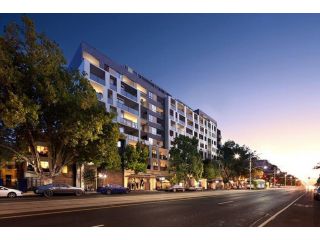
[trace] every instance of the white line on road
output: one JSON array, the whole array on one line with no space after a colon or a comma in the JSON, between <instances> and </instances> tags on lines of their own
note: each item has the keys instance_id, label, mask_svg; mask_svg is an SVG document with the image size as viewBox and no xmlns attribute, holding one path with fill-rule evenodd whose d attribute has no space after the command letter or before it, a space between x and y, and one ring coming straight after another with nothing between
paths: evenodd
<instances>
[{"instance_id":1,"label":"white line on road","mask_svg":"<svg viewBox=\"0 0 320 240\"><path fill-rule=\"evenodd\" d=\"M263 227L276 218L276 217L287 209L301 198L307 193L304 193L296 199L284 208L283 209L279 211L264 222L263 223L259 225L259 227Z\"/></svg>"},{"instance_id":2,"label":"white line on road","mask_svg":"<svg viewBox=\"0 0 320 240\"><path fill-rule=\"evenodd\" d=\"M103 224L99 225L93 226L91 227L103 227L105 225Z\"/></svg>"},{"instance_id":3,"label":"white line on road","mask_svg":"<svg viewBox=\"0 0 320 240\"><path fill-rule=\"evenodd\" d=\"M224 202L218 203L218 205L221 205L234 202L235 201L228 201Z\"/></svg>"}]
</instances>

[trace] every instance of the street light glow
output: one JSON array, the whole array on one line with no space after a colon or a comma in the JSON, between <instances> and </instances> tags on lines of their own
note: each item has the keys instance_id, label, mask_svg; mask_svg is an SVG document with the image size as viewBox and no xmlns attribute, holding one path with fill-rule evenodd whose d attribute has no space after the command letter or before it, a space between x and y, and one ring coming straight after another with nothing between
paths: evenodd
<instances>
[{"instance_id":1,"label":"street light glow","mask_svg":"<svg viewBox=\"0 0 320 240\"><path fill-rule=\"evenodd\" d=\"M234 157L235 159L239 159L240 158L240 154L236 153L235 155L234 153Z\"/></svg>"}]
</instances>

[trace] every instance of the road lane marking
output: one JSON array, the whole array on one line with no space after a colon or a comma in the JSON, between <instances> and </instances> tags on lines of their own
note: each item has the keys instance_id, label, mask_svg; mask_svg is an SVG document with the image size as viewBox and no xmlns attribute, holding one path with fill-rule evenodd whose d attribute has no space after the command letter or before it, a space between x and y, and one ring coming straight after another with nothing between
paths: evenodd
<instances>
[{"instance_id":1,"label":"road lane marking","mask_svg":"<svg viewBox=\"0 0 320 240\"><path fill-rule=\"evenodd\" d=\"M235 201L228 201L224 202L218 203L218 205L221 205L234 202Z\"/></svg>"},{"instance_id":2,"label":"road lane marking","mask_svg":"<svg viewBox=\"0 0 320 240\"><path fill-rule=\"evenodd\" d=\"M270 214L266 213L268 214L266 214L252 223L252 224L249 225L249 227L251 227L255 226L255 224L262 220L262 219L268 217L266 216L270 216Z\"/></svg>"},{"instance_id":3,"label":"road lane marking","mask_svg":"<svg viewBox=\"0 0 320 240\"><path fill-rule=\"evenodd\" d=\"M264 222L257 227L263 227L273 220L280 214L290 207L291 206L306 194L307 193L304 193L296 199L284 208L279 211Z\"/></svg>"},{"instance_id":4,"label":"road lane marking","mask_svg":"<svg viewBox=\"0 0 320 240\"><path fill-rule=\"evenodd\" d=\"M104 227L104 224L100 224L102 225L91 226L94 227Z\"/></svg>"}]
</instances>

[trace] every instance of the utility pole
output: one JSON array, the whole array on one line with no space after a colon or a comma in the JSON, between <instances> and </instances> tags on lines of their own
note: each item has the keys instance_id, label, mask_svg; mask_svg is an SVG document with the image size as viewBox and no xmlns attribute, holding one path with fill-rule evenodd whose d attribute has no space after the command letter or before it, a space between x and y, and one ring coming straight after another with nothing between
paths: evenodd
<instances>
[{"instance_id":1,"label":"utility pole","mask_svg":"<svg viewBox=\"0 0 320 240\"><path fill-rule=\"evenodd\" d=\"M273 186L275 189L275 184L276 178L275 180L276 172L277 168L275 167L274 167L274 177L273 182L274 182Z\"/></svg>"},{"instance_id":2,"label":"utility pole","mask_svg":"<svg viewBox=\"0 0 320 240\"><path fill-rule=\"evenodd\" d=\"M285 188L286 186L286 179L287 173L285 173Z\"/></svg>"}]
</instances>

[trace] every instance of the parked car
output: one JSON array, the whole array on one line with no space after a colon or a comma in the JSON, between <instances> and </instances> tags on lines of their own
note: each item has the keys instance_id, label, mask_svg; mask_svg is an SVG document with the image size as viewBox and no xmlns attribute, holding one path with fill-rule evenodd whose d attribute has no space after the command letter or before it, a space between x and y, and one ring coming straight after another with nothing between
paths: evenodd
<instances>
[{"instance_id":1,"label":"parked car","mask_svg":"<svg viewBox=\"0 0 320 240\"><path fill-rule=\"evenodd\" d=\"M250 183L247 183L246 187L248 188L246 189L250 189ZM251 183L251 189L255 189L254 184Z\"/></svg>"},{"instance_id":2,"label":"parked car","mask_svg":"<svg viewBox=\"0 0 320 240\"><path fill-rule=\"evenodd\" d=\"M80 196L84 194L85 194L84 190L80 188L71 186L67 184L46 184L48 185L44 185L37 187L34 191L35 193L43 196L50 197L54 195L73 195Z\"/></svg>"},{"instance_id":3,"label":"parked car","mask_svg":"<svg viewBox=\"0 0 320 240\"><path fill-rule=\"evenodd\" d=\"M170 187L169 186L168 191L170 191L175 192L180 191L184 192L185 190L185 188L179 185L174 185Z\"/></svg>"},{"instance_id":4,"label":"parked car","mask_svg":"<svg viewBox=\"0 0 320 240\"><path fill-rule=\"evenodd\" d=\"M317 187L319 188L314 189L314 200L320 200L320 187Z\"/></svg>"},{"instance_id":5,"label":"parked car","mask_svg":"<svg viewBox=\"0 0 320 240\"><path fill-rule=\"evenodd\" d=\"M192 186L188 188L187 187L187 191L203 191L203 188L201 187Z\"/></svg>"},{"instance_id":6,"label":"parked car","mask_svg":"<svg viewBox=\"0 0 320 240\"><path fill-rule=\"evenodd\" d=\"M128 194L130 192L129 188L123 187L119 185L115 184L108 184L108 185L101 187L99 190L100 193L109 195L114 194L124 194L122 193Z\"/></svg>"},{"instance_id":7,"label":"parked car","mask_svg":"<svg viewBox=\"0 0 320 240\"><path fill-rule=\"evenodd\" d=\"M4 197L13 198L20 196L22 196L22 192L18 190L9 188L2 186L0 186L0 197Z\"/></svg>"}]
</instances>

